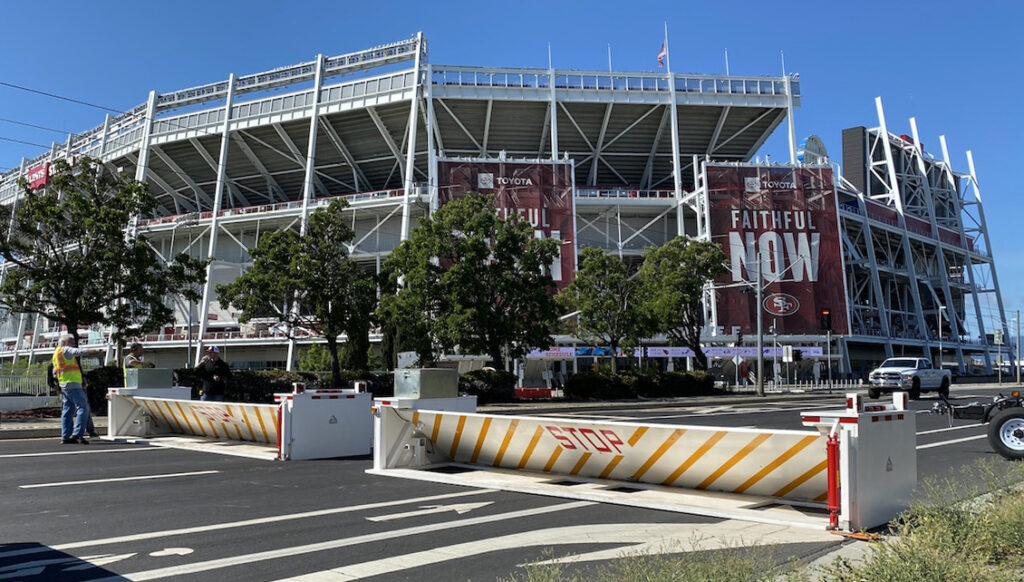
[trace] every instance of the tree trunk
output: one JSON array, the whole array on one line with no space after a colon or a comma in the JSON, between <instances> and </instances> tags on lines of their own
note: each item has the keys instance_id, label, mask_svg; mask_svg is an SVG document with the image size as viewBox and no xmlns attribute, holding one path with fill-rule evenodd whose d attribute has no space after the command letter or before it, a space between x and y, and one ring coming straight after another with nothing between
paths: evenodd
<instances>
[{"instance_id":1,"label":"tree trunk","mask_svg":"<svg viewBox=\"0 0 1024 582\"><path fill-rule=\"evenodd\" d=\"M326 341L331 360L332 387L337 388L341 388L341 381L340 364L337 341L336 337L333 337L329 334L327 334Z\"/></svg>"},{"instance_id":2,"label":"tree trunk","mask_svg":"<svg viewBox=\"0 0 1024 582\"><path fill-rule=\"evenodd\" d=\"M617 342L611 342L610 347L611 355L610 353L611 361L611 371L613 375L617 373L617 358L618 346Z\"/></svg>"}]
</instances>

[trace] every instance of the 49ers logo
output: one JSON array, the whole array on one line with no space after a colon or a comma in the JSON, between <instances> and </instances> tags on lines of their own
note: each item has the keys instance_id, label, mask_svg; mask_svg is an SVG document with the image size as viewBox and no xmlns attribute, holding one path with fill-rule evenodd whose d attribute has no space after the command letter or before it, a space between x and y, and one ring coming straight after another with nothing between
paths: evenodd
<instances>
[{"instance_id":1,"label":"49ers logo","mask_svg":"<svg viewBox=\"0 0 1024 582\"><path fill-rule=\"evenodd\" d=\"M764 299L763 304L764 309L772 315L781 316L787 316L797 312L800 306L799 302L794 296L784 293L776 293L768 296Z\"/></svg>"}]
</instances>

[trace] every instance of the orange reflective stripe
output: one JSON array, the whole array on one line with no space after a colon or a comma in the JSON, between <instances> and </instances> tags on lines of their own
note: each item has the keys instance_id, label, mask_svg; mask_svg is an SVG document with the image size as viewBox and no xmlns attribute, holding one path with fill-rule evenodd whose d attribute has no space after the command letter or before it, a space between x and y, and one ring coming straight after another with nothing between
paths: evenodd
<instances>
[{"instance_id":1,"label":"orange reflective stripe","mask_svg":"<svg viewBox=\"0 0 1024 582\"><path fill-rule=\"evenodd\" d=\"M663 485L670 486L687 470L705 454L720 440L728 434L726 431L719 431L714 434L668 477L662 483Z\"/></svg>"},{"instance_id":2,"label":"orange reflective stripe","mask_svg":"<svg viewBox=\"0 0 1024 582\"><path fill-rule=\"evenodd\" d=\"M796 444L762 469L742 484L733 491L735 493L742 493L794 456L803 449L820 438L818 435L811 435L802 439Z\"/></svg>"},{"instance_id":3,"label":"orange reflective stripe","mask_svg":"<svg viewBox=\"0 0 1024 582\"><path fill-rule=\"evenodd\" d=\"M825 470L827 466L827 459L822 461L817 465L813 467L776 492L771 494L772 497L783 497L819 473Z\"/></svg>"},{"instance_id":4,"label":"orange reflective stripe","mask_svg":"<svg viewBox=\"0 0 1024 582\"><path fill-rule=\"evenodd\" d=\"M771 436L769 433L763 433L756 437L728 460L702 482L695 487L698 489L704 489L711 485L716 480Z\"/></svg>"}]
</instances>

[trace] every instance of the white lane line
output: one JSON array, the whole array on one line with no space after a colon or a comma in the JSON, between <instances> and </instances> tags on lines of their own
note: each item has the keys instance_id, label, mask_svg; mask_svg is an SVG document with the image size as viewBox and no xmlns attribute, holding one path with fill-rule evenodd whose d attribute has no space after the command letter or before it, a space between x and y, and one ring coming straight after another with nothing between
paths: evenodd
<instances>
[{"instance_id":1,"label":"white lane line","mask_svg":"<svg viewBox=\"0 0 1024 582\"><path fill-rule=\"evenodd\" d=\"M221 472L216 470L177 473L114 478L63 482L22 485L18 488L27 489L78 485L113 482L118 482L142 480L147 480L198 475L215 474Z\"/></svg>"},{"instance_id":2,"label":"white lane line","mask_svg":"<svg viewBox=\"0 0 1024 582\"><path fill-rule=\"evenodd\" d=\"M937 447L952 444L987 438L986 434L974 436L928 444L924 445L919 445L915 448L919 450Z\"/></svg>"},{"instance_id":3,"label":"white lane line","mask_svg":"<svg viewBox=\"0 0 1024 582\"><path fill-rule=\"evenodd\" d=\"M955 430L973 428L982 428L986 425L979 423L978 424L962 425L955 426L918 432L917 431L916 435L922 435L931 434L950 431Z\"/></svg>"},{"instance_id":4,"label":"white lane line","mask_svg":"<svg viewBox=\"0 0 1024 582\"><path fill-rule=\"evenodd\" d=\"M154 539L274 523L291 520L311 518L337 514L434 501L490 493L494 493L494 490L482 489L399 500L381 502L296 513L200 526L135 534L55 545L47 547L0 552L0 559L52 550L62 551L80 548Z\"/></svg>"},{"instance_id":5,"label":"white lane line","mask_svg":"<svg viewBox=\"0 0 1024 582\"><path fill-rule=\"evenodd\" d=\"M403 538L410 536L526 517L582 508L594 505L598 503L580 501L531 509L414 527L393 530L317 543L278 549L182 565L125 574L121 576L96 580L92 582L108 582L128 580L140 581L191 574L262 561L283 558L386 540Z\"/></svg>"},{"instance_id":6,"label":"white lane line","mask_svg":"<svg viewBox=\"0 0 1024 582\"><path fill-rule=\"evenodd\" d=\"M100 449L96 449L72 451L46 452L44 453L32 453L10 454L0 455L0 458L42 457L47 456L70 455L110 453L137 452L163 450L158 447L138 447L136 448Z\"/></svg>"},{"instance_id":7,"label":"white lane line","mask_svg":"<svg viewBox=\"0 0 1024 582\"><path fill-rule=\"evenodd\" d=\"M615 544L615 547L582 554L572 555L538 563L572 563L614 559L626 553L641 555L713 550L774 544L837 542L823 532L760 524L736 526L731 520L715 524L687 524L619 523L569 526L529 531L468 542L366 562L342 566L337 568L283 579L276 582L345 582L409 570L448 561L495 552L540 546L570 545L584 542L594 544ZM788 541L780 542L783 537Z\"/></svg>"}]
</instances>

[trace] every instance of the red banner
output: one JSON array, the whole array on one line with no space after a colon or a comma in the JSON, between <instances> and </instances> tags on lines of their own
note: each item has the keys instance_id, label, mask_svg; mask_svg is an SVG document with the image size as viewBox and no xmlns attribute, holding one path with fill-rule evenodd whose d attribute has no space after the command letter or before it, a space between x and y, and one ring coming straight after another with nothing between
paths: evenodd
<instances>
[{"instance_id":1,"label":"red banner","mask_svg":"<svg viewBox=\"0 0 1024 582\"><path fill-rule=\"evenodd\" d=\"M29 188L34 189L48 185L50 173L50 164L46 162L44 163L29 169L25 177L27 183Z\"/></svg>"},{"instance_id":2,"label":"red banner","mask_svg":"<svg viewBox=\"0 0 1024 582\"><path fill-rule=\"evenodd\" d=\"M727 166L707 166L711 240L721 243L728 259L729 271L716 279L718 325L728 331L737 326L745 333L756 333L756 293L745 282L756 283L761 262L762 306L766 333L773 321L778 334L822 334L822 313L828 311L833 333L848 334L845 287L834 182L831 168L791 168Z\"/></svg>"},{"instance_id":3,"label":"red banner","mask_svg":"<svg viewBox=\"0 0 1024 582\"><path fill-rule=\"evenodd\" d=\"M503 217L515 215L532 224L535 237L561 240L559 251L550 269L550 273L559 291L570 283L574 276L576 258L575 245L573 185L573 167L571 163L560 162L546 163L506 161L501 162L445 160L439 162L439 206L472 192L494 195L496 208Z\"/></svg>"}]
</instances>

